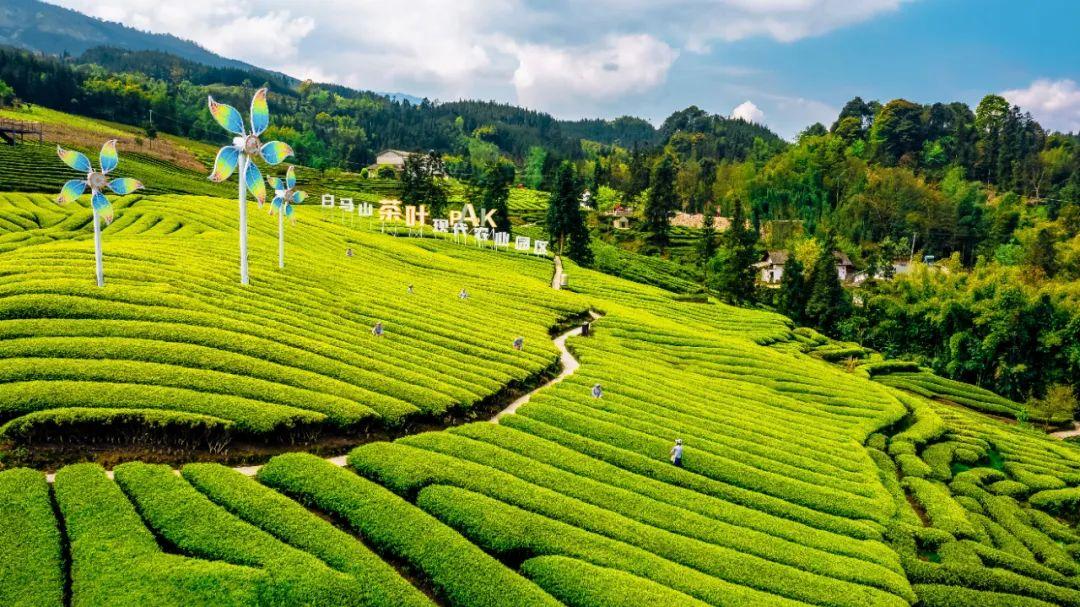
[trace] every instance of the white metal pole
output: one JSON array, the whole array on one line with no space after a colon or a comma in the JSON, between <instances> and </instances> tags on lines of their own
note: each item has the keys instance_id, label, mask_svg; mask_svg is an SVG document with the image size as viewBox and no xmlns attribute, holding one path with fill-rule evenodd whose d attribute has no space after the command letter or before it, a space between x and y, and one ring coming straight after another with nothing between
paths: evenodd
<instances>
[{"instance_id":1,"label":"white metal pole","mask_svg":"<svg viewBox=\"0 0 1080 607\"><path fill-rule=\"evenodd\" d=\"M285 249L284 244L284 220L285 202L283 201L278 211L279 221L279 268L284 268L284 254Z\"/></svg>"},{"instance_id":2,"label":"white metal pole","mask_svg":"<svg viewBox=\"0 0 1080 607\"><path fill-rule=\"evenodd\" d=\"M104 283L101 232L99 215L97 209L93 209L94 244L95 248L96 280L97 286L102 287Z\"/></svg>"},{"instance_id":3,"label":"white metal pole","mask_svg":"<svg viewBox=\"0 0 1080 607\"><path fill-rule=\"evenodd\" d=\"M239 209L239 231L240 235L239 239L240 253L240 283L244 285L249 285L247 246L247 222L246 199L246 172L248 160L245 153L239 153L239 189L238 193Z\"/></svg>"}]
</instances>

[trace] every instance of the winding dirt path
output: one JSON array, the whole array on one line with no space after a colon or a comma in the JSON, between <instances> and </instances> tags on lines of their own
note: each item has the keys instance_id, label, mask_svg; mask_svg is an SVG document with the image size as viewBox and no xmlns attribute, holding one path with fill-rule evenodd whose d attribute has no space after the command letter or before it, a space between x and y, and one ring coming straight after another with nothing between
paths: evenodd
<instances>
[{"instance_id":1,"label":"winding dirt path","mask_svg":"<svg viewBox=\"0 0 1080 607\"><path fill-rule=\"evenodd\" d=\"M1080 436L1080 422L1074 422L1072 429L1048 433L1049 436L1063 440L1070 437Z\"/></svg>"},{"instance_id":2,"label":"winding dirt path","mask_svg":"<svg viewBox=\"0 0 1080 607\"><path fill-rule=\"evenodd\" d=\"M555 347L559 350L562 369L560 373L550 381L523 395L514 401L508 406L490 419L491 423L499 423L500 418L514 413L518 408L531 400L532 395L541 390L557 383L576 372L581 363L570 353L566 346L566 339L572 336L578 336L582 334L583 328L579 326L556 337L553 341ZM594 322L601 317L598 313L592 311L588 312Z\"/></svg>"},{"instance_id":3,"label":"winding dirt path","mask_svg":"<svg viewBox=\"0 0 1080 607\"><path fill-rule=\"evenodd\" d=\"M492 417L489 421L493 423L498 423L500 418L512 414L521 406L527 403L536 392L559 382L576 372L580 365L579 361L570 353L566 346L566 340L572 336L578 336L582 334L583 328L579 326L559 335L553 339L553 343L559 352L562 369L558 375L546 383L523 395ZM234 467L235 470L247 476L254 476L263 465L246 466ZM330 463L343 468L347 462L347 455L341 455L325 459ZM593 311L588 311L593 322L603 316ZM50 484L54 481L55 473L47 473L46 478ZM109 478L113 478L113 472L109 470L105 472ZM174 469L175 474L180 474L179 469Z\"/></svg>"},{"instance_id":4,"label":"winding dirt path","mask_svg":"<svg viewBox=\"0 0 1080 607\"><path fill-rule=\"evenodd\" d=\"M507 415L513 414L519 407L529 402L533 394L541 390L557 383L576 372L580 365L579 361L570 353L566 346L566 341L569 337L581 335L583 330L582 325L558 335L553 339L553 343L559 352L562 369L558 375L546 383L523 395L492 417L489 421L493 423L498 423L499 419ZM235 470L247 476L254 476L263 465L246 466L234 467ZM325 459L330 463L343 468L347 462L347 455L341 455ZM593 311L589 311L592 322L603 316ZM47 482L52 483L55 477L55 473L47 473L46 478ZM109 470L105 472L109 479L113 478L113 470ZM180 474L179 469L174 469L175 474Z\"/></svg>"}]
</instances>

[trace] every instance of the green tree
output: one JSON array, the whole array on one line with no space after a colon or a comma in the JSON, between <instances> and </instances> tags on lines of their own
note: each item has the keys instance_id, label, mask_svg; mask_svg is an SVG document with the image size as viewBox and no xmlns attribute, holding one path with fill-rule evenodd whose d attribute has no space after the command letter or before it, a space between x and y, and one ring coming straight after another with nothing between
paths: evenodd
<instances>
[{"instance_id":1,"label":"green tree","mask_svg":"<svg viewBox=\"0 0 1080 607\"><path fill-rule=\"evenodd\" d=\"M679 208L679 203L675 188L676 172L674 158L669 154L665 154L655 163L650 179L650 187L646 203L644 229L649 235L651 241L662 250L669 244L670 224L671 215Z\"/></svg>"},{"instance_id":2,"label":"green tree","mask_svg":"<svg viewBox=\"0 0 1080 607\"><path fill-rule=\"evenodd\" d=\"M751 301L754 295L756 271L753 265L759 256L758 243L758 232L747 226L742 201L735 199L730 228L722 234L720 247L709 263L709 275L708 284L724 300L733 303L742 303Z\"/></svg>"},{"instance_id":3,"label":"green tree","mask_svg":"<svg viewBox=\"0 0 1080 607\"><path fill-rule=\"evenodd\" d=\"M481 208L495 211L494 218L497 230L505 232L511 232L511 225L508 208L508 203L510 188L514 175L514 166L506 162L499 162L488 166L485 170L481 179L479 196Z\"/></svg>"},{"instance_id":4,"label":"green tree","mask_svg":"<svg viewBox=\"0 0 1080 607\"><path fill-rule=\"evenodd\" d=\"M543 183L545 163L547 159L548 153L543 147L538 146L534 146L529 149L524 162L523 171L523 182L526 187L533 189L539 189Z\"/></svg>"},{"instance_id":5,"label":"green tree","mask_svg":"<svg viewBox=\"0 0 1080 607\"><path fill-rule=\"evenodd\" d=\"M826 237L822 253L812 268L809 278L810 293L806 303L805 318L818 329L828 334L835 334L840 322L848 316L850 311L850 303L840 282L836 267L835 250L835 240L830 232Z\"/></svg>"},{"instance_id":6,"label":"green tree","mask_svg":"<svg viewBox=\"0 0 1080 607\"><path fill-rule=\"evenodd\" d=\"M563 254L567 240L576 232L576 224L581 222L581 216L579 206L579 196L575 178L573 165L568 161L563 161L556 170L553 187L549 197L549 201L546 218L546 226L550 239L556 243L559 254Z\"/></svg>"},{"instance_id":7,"label":"green tree","mask_svg":"<svg viewBox=\"0 0 1080 607\"><path fill-rule=\"evenodd\" d=\"M794 254L789 255L783 267L783 272L779 289L777 293L777 311L793 320L797 324L804 324L807 296L806 281L804 275L804 268L802 264Z\"/></svg>"},{"instance_id":8,"label":"green tree","mask_svg":"<svg viewBox=\"0 0 1080 607\"><path fill-rule=\"evenodd\" d=\"M11 105L15 98L15 91L12 87L2 80L0 80L0 107Z\"/></svg>"},{"instance_id":9,"label":"green tree","mask_svg":"<svg viewBox=\"0 0 1080 607\"><path fill-rule=\"evenodd\" d=\"M1057 258L1055 248L1055 239L1053 233L1049 228L1044 227L1037 230L1034 240L1031 244L1027 257L1027 262L1031 267L1039 269L1048 277L1052 278L1057 273L1058 267Z\"/></svg>"},{"instance_id":10,"label":"green tree","mask_svg":"<svg viewBox=\"0 0 1080 607\"><path fill-rule=\"evenodd\" d=\"M708 260L711 260L716 253L718 246L716 237L715 220L715 211L711 205L706 205L704 211L703 224L698 245L699 262L701 266L707 269Z\"/></svg>"}]
</instances>

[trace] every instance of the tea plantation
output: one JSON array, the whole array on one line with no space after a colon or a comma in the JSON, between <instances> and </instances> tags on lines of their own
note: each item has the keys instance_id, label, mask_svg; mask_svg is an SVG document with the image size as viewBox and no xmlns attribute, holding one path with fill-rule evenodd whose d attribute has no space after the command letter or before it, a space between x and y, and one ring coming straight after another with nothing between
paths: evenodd
<instances>
[{"instance_id":1,"label":"tea plantation","mask_svg":"<svg viewBox=\"0 0 1080 607\"><path fill-rule=\"evenodd\" d=\"M770 312L735 308L571 265L569 290L553 291L551 259L440 240L396 237L342 223L315 206L299 207L297 224L286 226L286 268L277 269L277 223L250 206L251 286L238 285L236 201L163 187L113 201L118 218L104 230L106 287L94 287L89 203L57 207L52 194L11 192L0 195L0 606L252 605L521 606L779 605L927 607L1080 605L1080 447L1005 420L1019 405L902 364L842 365L828 362L854 349L830 344ZM590 310L602 315L590 333L566 342L581 367L558 383L536 389L525 406L491 424L490 415L559 370L552 334L580 322ZM211 462L262 457L256 474ZM350 449L344 467L304 451ZM683 467L673 466L667 455L676 438L685 444Z\"/></svg>"}]
</instances>

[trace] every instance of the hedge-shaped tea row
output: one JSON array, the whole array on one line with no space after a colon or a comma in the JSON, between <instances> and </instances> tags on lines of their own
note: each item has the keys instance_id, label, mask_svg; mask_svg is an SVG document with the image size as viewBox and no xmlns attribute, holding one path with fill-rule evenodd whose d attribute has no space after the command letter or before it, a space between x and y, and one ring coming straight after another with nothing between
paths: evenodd
<instances>
[{"instance_id":1,"label":"hedge-shaped tea row","mask_svg":"<svg viewBox=\"0 0 1080 607\"><path fill-rule=\"evenodd\" d=\"M421 593L404 580L387 564L353 537L307 511L303 506L235 471L217 464L188 464L182 470L183 477L210 499L236 516L272 535L283 542L313 555L333 568L354 578L362 594L363 605L393 605L405 607L431 606L431 602Z\"/></svg>"},{"instance_id":2,"label":"hedge-shaped tea row","mask_svg":"<svg viewBox=\"0 0 1080 607\"><path fill-rule=\"evenodd\" d=\"M534 605L555 607L558 603L534 585L507 568L434 518L415 509L407 502L382 487L313 456L302 454L277 456L259 471L258 478L262 483L307 502L328 513L341 518L383 553L405 561L423 573L450 605L471 605L521 607Z\"/></svg>"},{"instance_id":3,"label":"hedge-shaped tea row","mask_svg":"<svg viewBox=\"0 0 1080 607\"><path fill-rule=\"evenodd\" d=\"M575 499L481 465L469 465L449 457L422 452L400 445L377 444L357 449L350 456L350 464L395 490L410 494L431 483L450 484L490 496L503 502L646 550L673 562L679 562L723 579L783 595L789 595L796 587L799 600L818 602L827 596L844 595L843 585L818 576L875 587L902 596L911 596L906 581L894 573L852 559L838 558L825 552L809 551L790 543L780 543L728 526L717 528L709 519L672 507L633 498L625 492L609 492L605 500L604 487L597 483L581 487ZM563 484L563 491L569 491L570 482ZM591 505L582 498L590 494ZM815 573L808 577L803 571Z\"/></svg>"},{"instance_id":4,"label":"hedge-shaped tea row","mask_svg":"<svg viewBox=\"0 0 1080 607\"><path fill-rule=\"evenodd\" d=\"M0 575L0 604L10 607L58 607L63 605L64 583L61 536L53 510L48 486L40 473L27 469L0 470Z\"/></svg>"},{"instance_id":5,"label":"hedge-shaped tea row","mask_svg":"<svg viewBox=\"0 0 1080 607\"><path fill-rule=\"evenodd\" d=\"M94 607L107 605L218 606L248 606L257 604L268 576L261 570L222 562L192 559L162 552L151 532L147 530L135 509L117 486L107 478L103 469L95 464L79 464L61 469L56 475L55 492L70 546L72 589L72 605L76 607Z\"/></svg>"},{"instance_id":6,"label":"hedge-shaped tea row","mask_svg":"<svg viewBox=\"0 0 1080 607\"><path fill-rule=\"evenodd\" d=\"M269 603L318 605L363 605L362 594L353 579L328 567L312 555L290 547L266 533L236 518L201 494L166 466L129 462L114 469L116 482L130 498L147 524L159 535L185 553L201 558L256 567L266 572L268 579L262 599Z\"/></svg>"}]
</instances>

